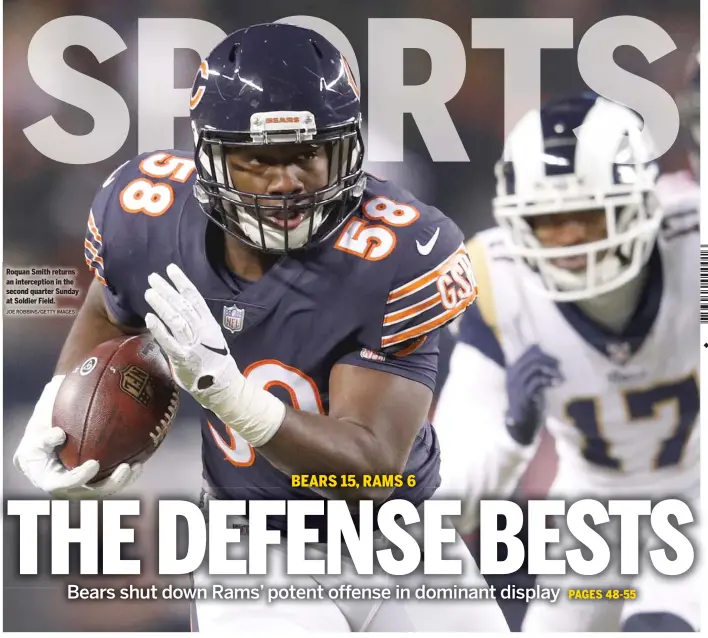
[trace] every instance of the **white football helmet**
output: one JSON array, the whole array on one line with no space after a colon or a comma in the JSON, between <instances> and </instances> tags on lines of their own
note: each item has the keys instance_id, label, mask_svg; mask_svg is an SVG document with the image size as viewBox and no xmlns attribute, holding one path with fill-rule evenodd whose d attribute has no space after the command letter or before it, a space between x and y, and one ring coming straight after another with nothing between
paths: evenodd
<instances>
[{"instance_id":1,"label":"white football helmet","mask_svg":"<svg viewBox=\"0 0 708 638\"><path fill-rule=\"evenodd\" d=\"M538 291L558 302L572 302L595 297L620 287L638 275L650 256L662 220L654 191L659 169L655 162L648 161L653 144L641 138L642 120L630 109L591 94L553 100L540 109L527 113L509 135L502 159L496 164L497 196L493 201L493 214L498 224L507 229L510 249L517 261L531 267L538 275ZM526 219L531 216L605 210L607 235L605 239L566 247L543 247ZM587 267L581 271L573 271L553 265L553 259L587 256Z\"/></svg>"}]
</instances>

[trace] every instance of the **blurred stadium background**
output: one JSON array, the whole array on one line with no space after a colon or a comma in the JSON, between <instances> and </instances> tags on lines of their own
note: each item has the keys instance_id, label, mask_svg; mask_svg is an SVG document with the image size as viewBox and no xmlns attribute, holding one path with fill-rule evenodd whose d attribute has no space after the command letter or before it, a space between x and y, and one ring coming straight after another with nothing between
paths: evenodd
<instances>
[{"instance_id":1,"label":"blurred stadium background","mask_svg":"<svg viewBox=\"0 0 708 638\"><path fill-rule=\"evenodd\" d=\"M90 203L96 189L114 168L137 151L137 18L186 17L211 21L226 32L291 15L315 15L334 23L350 40L359 58L366 116L367 19L374 17L421 17L439 20L455 29L467 49L467 69L464 87L447 106L471 160L467 163L433 163L411 118L406 121L406 163L373 166L374 172L391 177L451 216L468 235L492 225L489 202L494 190L493 165L501 152L503 132L503 52L469 48L471 17L573 17L575 44L594 23L614 15L639 15L660 24L671 36L679 49L651 65L635 49L618 49L615 60L622 66L655 82L673 94L681 87L687 56L698 38L699 0L448 0L436 3L420 0L403 0L342 2L265 0L254 4L180 0L13 0L4 5L4 265L50 265L79 268L84 290L91 279L83 263L83 236ZM126 42L129 49L100 65L88 51L73 46L64 55L70 65L111 85L124 97L131 111L131 133L121 151L106 161L90 166L56 164L33 149L22 129L51 114L68 131L78 134L90 132L93 120L84 112L47 96L32 82L26 62L29 42L36 31L49 20L66 15L88 15L102 20L114 28ZM9 519L4 527L4 630L9 631L189 631L186 603L148 602L67 602L65 585L78 579L17 577L17 528ZM11 458L32 408L51 373L72 320L64 318L4 318L4 416L3 477L5 498L40 497L12 466ZM195 407L185 400L178 420L160 452L148 465L133 493L140 496L148 509L157 497L197 498L200 482L200 439ZM586 89L577 70L575 50L543 53L543 97ZM546 444L520 486L523 493L543 493L554 472L553 451ZM175 87L190 87L199 62L194 52L176 51ZM430 71L428 56L422 51L406 52L406 83L424 83ZM139 522L143 556L149 557L156 541L147 516ZM685 167L685 158L678 145L662 158L665 171ZM191 149L187 118L175 121L176 145ZM130 579L84 577L87 586L124 586ZM156 579L153 566L135 584L167 583L167 579ZM469 415L460 415L462 427L475 427L472 405Z\"/></svg>"}]
</instances>

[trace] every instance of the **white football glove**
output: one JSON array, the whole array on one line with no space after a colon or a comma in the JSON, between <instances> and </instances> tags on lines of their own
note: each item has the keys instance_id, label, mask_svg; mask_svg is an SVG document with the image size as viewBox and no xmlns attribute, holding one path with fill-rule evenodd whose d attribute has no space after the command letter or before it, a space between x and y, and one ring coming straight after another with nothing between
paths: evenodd
<instances>
[{"instance_id":1,"label":"white football glove","mask_svg":"<svg viewBox=\"0 0 708 638\"><path fill-rule=\"evenodd\" d=\"M56 396L66 375L57 375L46 385L29 421L22 439L13 457L13 463L36 487L48 493L53 497L74 499L87 498L101 498L115 494L137 479L142 469L142 464L129 465L125 463L117 467L109 477L92 485L86 485L100 470L98 461L90 460L72 470L67 470L58 459L55 449L65 441L67 435L60 428L52 427L52 413Z\"/></svg>"},{"instance_id":2,"label":"white football glove","mask_svg":"<svg viewBox=\"0 0 708 638\"><path fill-rule=\"evenodd\" d=\"M146 290L145 298L156 314L148 313L144 319L147 327L168 358L176 383L194 397L202 406L215 414L255 448L268 442L279 428L285 416L285 405L276 397L263 389L247 382L231 354L222 332L201 294L177 265L171 264L165 269L174 287L156 272L147 278L151 287Z\"/></svg>"}]
</instances>

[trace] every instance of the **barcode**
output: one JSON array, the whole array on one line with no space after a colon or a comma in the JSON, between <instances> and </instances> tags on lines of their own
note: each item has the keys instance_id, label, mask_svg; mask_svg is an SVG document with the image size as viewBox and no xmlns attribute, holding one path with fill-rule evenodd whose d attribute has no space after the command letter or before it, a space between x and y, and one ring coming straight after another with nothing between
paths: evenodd
<instances>
[{"instance_id":1,"label":"barcode","mask_svg":"<svg viewBox=\"0 0 708 638\"><path fill-rule=\"evenodd\" d=\"M700 319L701 323L708 323L708 245L701 245L700 264Z\"/></svg>"}]
</instances>

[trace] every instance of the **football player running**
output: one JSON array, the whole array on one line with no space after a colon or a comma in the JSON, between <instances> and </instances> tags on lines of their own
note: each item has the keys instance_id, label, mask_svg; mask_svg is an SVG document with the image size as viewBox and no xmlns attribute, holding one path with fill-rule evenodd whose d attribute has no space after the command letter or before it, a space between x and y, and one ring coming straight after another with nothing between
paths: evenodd
<instances>
[{"instance_id":1,"label":"football player running","mask_svg":"<svg viewBox=\"0 0 708 638\"><path fill-rule=\"evenodd\" d=\"M69 472L62 468L54 452L65 436L51 425L52 405L61 381L98 343L148 328L167 355L177 383L202 405L203 504L213 499L346 499L356 517L358 500L404 498L419 507L439 485L439 452L436 435L426 417L435 385L439 329L462 313L477 293L460 229L447 217L392 184L364 174L359 92L344 57L324 38L312 31L285 24L262 24L232 33L202 62L192 90L190 108L196 151L157 150L125 163L108 178L93 200L85 243L86 262L96 276L63 348L54 377L45 389L15 455L15 463L35 485L57 497L113 495L135 479L141 468L121 466L104 483L90 484L99 467L93 460ZM199 601L193 621L202 630L229 633L252 630L433 631L509 631L495 600L466 605L454 601L380 600L295 600L268 604L264 597L236 602ZM338 587L342 582L367 587L423 584L422 569L404 578L356 576L351 562L344 561L342 576L288 577L283 549L269 553L268 576L211 577L203 567L194 574L196 585L257 586ZM478 570L459 537L451 550L464 561L464 577L443 577L444 585L484 586ZM360 486L292 487L291 475L356 475ZM394 489L368 487L361 476L414 474L415 480ZM315 515L308 522L325 541L326 520ZM286 532L285 516L269 517L271 528ZM324 558L325 544L313 544L311 558ZM230 558L240 558L246 543L237 543ZM247 536L248 519L238 522ZM377 549L387 544L377 537Z\"/></svg>"},{"instance_id":2,"label":"football player running","mask_svg":"<svg viewBox=\"0 0 708 638\"><path fill-rule=\"evenodd\" d=\"M651 140L642 134L642 122L631 110L591 94L553 100L522 118L510 135L497 168L497 195L492 206L498 227L481 232L467 244L480 289L479 300L458 320L458 338L434 419L442 449L442 495L466 500L459 530L463 535L477 528L480 498L509 496L539 444L538 429L544 424L555 441L559 467L549 496L564 499L661 498L675 496L690 502L699 495L699 364L698 337L699 245L696 191L684 192L679 205L661 205L656 163L650 160ZM696 567L686 577L663 580L663 598L648 606L657 583L641 584L642 578L661 580L647 561L641 561L636 604L621 605L615 600L570 601L564 591L556 604L534 601L523 622L523 631L617 631L624 622L627 630L697 629L700 586L689 586ZM539 584L569 587L624 586L615 560L604 574L594 577L539 577ZM474 414L474 425L461 422L462 414ZM608 541L617 543L615 520Z\"/></svg>"},{"instance_id":3,"label":"football player running","mask_svg":"<svg viewBox=\"0 0 708 638\"><path fill-rule=\"evenodd\" d=\"M663 578L652 570L646 570L638 580L637 586L642 595L636 599L625 603L622 615L622 631L700 631L699 605L703 570L702 562L679 580ZM688 218L688 225L684 226L684 220L680 222L686 232L697 236L700 216L700 196L699 181L700 159L700 52L697 46L689 57L686 88L676 97L681 117L683 139L686 146L690 171L684 170L662 175L657 184L657 191L667 223ZM695 488L688 492L688 498L692 501L694 516L699 513L698 488L697 483ZM700 544L699 532L694 528L692 537Z\"/></svg>"}]
</instances>

